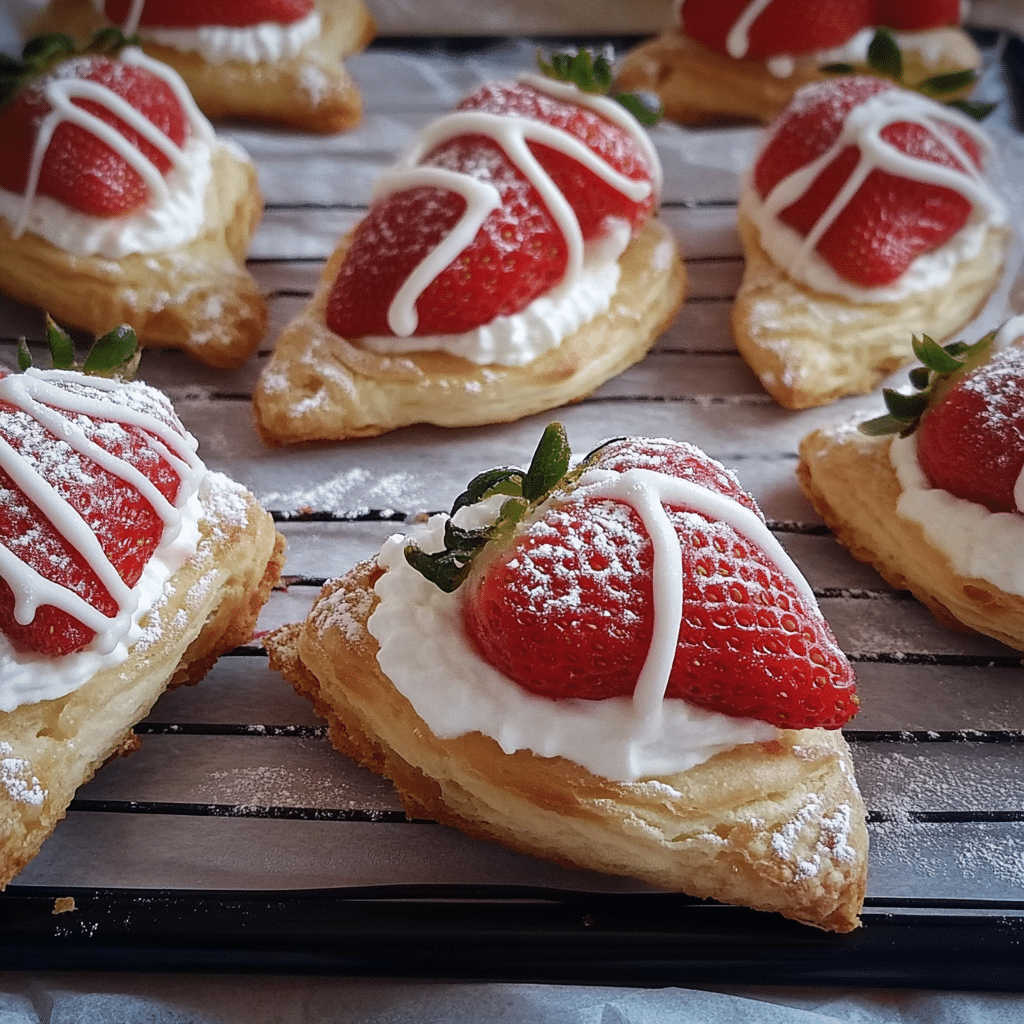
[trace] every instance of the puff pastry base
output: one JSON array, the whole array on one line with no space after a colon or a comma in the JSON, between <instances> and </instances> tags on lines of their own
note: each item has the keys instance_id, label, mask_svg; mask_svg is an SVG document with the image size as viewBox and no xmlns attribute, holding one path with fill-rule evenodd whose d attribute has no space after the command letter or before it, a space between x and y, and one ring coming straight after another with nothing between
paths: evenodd
<instances>
[{"instance_id":1,"label":"puff pastry base","mask_svg":"<svg viewBox=\"0 0 1024 1024\"><path fill-rule=\"evenodd\" d=\"M1024 598L1003 591L984 579L960 576L947 557L930 542L922 526L897 512L901 488L889 458L890 437L866 437L852 423L813 432L802 441L797 473L800 485L836 537L860 561L872 565L893 588L911 591L945 627L961 632L975 632L990 636L1018 650L1024 650Z\"/></svg>"},{"instance_id":2,"label":"puff pastry base","mask_svg":"<svg viewBox=\"0 0 1024 1024\"><path fill-rule=\"evenodd\" d=\"M377 600L372 587L382 571L370 561L325 586L306 622L283 627L265 640L271 662L329 722L332 741L339 750L393 781L408 815L447 823L476 838L495 840L515 850L571 866L637 878L657 887L776 912L826 930L847 931L856 927L864 893L868 837L847 746L840 733L815 730L782 733L780 741L741 745L681 774L629 784L609 781L564 758L544 758L527 751L505 754L494 740L478 732L440 741L377 665L377 643L365 627Z\"/></svg>"},{"instance_id":3,"label":"puff pastry base","mask_svg":"<svg viewBox=\"0 0 1024 1024\"><path fill-rule=\"evenodd\" d=\"M297 57L259 64L229 61L218 64L209 63L199 55L143 40L143 48L149 55L171 66L182 76L203 112L210 118L235 117L263 120L321 133L334 133L354 127L361 118L362 102L359 91L342 64L343 58L364 48L373 37L376 28L362 0L316 0L322 18L322 34L304 47ZM34 31L61 31L80 39L88 39L96 29L110 23L89 0L52 0L36 26Z\"/></svg>"},{"instance_id":4,"label":"puff pastry base","mask_svg":"<svg viewBox=\"0 0 1024 1024\"><path fill-rule=\"evenodd\" d=\"M257 284L245 266L246 251L264 210L255 168L248 158L223 144L214 152L211 179L207 189L204 224L200 234L188 242L164 251L130 254L116 261L99 256L74 256L29 231L15 239L7 222L0 217L0 289L15 299L41 307L59 322L100 335L125 322L134 328L142 346L184 349L205 364L223 369L243 366L266 332L266 306Z\"/></svg>"},{"instance_id":5,"label":"puff pastry base","mask_svg":"<svg viewBox=\"0 0 1024 1024\"><path fill-rule=\"evenodd\" d=\"M758 230L740 205L738 224L747 263L732 311L732 327L737 348L767 391L785 408L800 409L828 404L841 396L868 393L887 375L913 359L912 336L926 334L939 342L954 334L971 320L1001 276L1007 236L1003 229L989 227L979 255L961 264L944 285L911 295L897 302L855 303L843 297L817 292L788 276L761 247Z\"/></svg>"},{"instance_id":6,"label":"puff pastry base","mask_svg":"<svg viewBox=\"0 0 1024 1024\"><path fill-rule=\"evenodd\" d=\"M733 121L773 121L789 103L797 89L806 83L826 77L819 71L821 62L814 58L797 59L791 76L780 78L772 75L763 61L739 60L717 53L676 30L671 30L641 44L626 54L617 72L616 85L619 90L652 92L660 96L666 117L688 126ZM907 82L915 82L931 75L979 67L980 54L968 35L957 30L955 57L927 67L916 50L904 49L905 74Z\"/></svg>"},{"instance_id":7,"label":"puff pastry base","mask_svg":"<svg viewBox=\"0 0 1024 1024\"><path fill-rule=\"evenodd\" d=\"M284 543L268 515L249 492L216 473L205 481L200 497L205 511L197 554L168 581L164 601L141 623L148 633L130 649L127 662L96 674L89 682L65 697L23 706L0 717L0 889L33 858L64 814L77 789L113 755L128 753L140 744L132 730L167 687L198 682L222 653L249 640L259 612L280 575L284 560Z\"/></svg>"},{"instance_id":8,"label":"puff pastry base","mask_svg":"<svg viewBox=\"0 0 1024 1024\"><path fill-rule=\"evenodd\" d=\"M576 401L642 358L674 317L685 298L686 272L670 233L658 220L649 221L620 257L621 279L608 311L588 322L558 345L526 366L478 365L444 352L429 351L390 356L379 354L330 332L324 320L329 291L345 257L345 241L330 258L311 303L282 333L271 361L260 377L253 399L257 430L267 445L373 436L414 423L461 426L506 422Z\"/></svg>"}]
</instances>

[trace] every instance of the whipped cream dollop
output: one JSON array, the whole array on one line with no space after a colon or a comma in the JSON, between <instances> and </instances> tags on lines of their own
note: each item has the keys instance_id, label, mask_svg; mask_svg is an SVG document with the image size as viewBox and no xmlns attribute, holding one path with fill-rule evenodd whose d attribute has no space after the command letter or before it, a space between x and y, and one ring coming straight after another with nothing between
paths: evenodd
<instances>
[{"instance_id":1,"label":"whipped cream dollop","mask_svg":"<svg viewBox=\"0 0 1024 1024\"><path fill-rule=\"evenodd\" d=\"M722 715L664 695L676 649L683 598L682 563L678 536L661 502L684 505L722 520L759 545L795 583L810 609L818 609L812 593L794 565L760 518L742 504L688 481L641 468L621 473L592 469L579 478L572 500L600 496L629 504L640 516L654 545L654 628L650 650L632 696L599 700L549 699L524 690L479 656L463 630L460 590L447 595L409 565L403 552L410 542L428 552L442 549L446 515L435 515L406 536L394 535L384 545L377 561L385 571L374 588L380 602L368 621L368 630L379 641L379 665L439 739L478 731L493 738L507 754L524 748L542 756L562 756L605 778L627 782L679 773L739 744L769 741L780 735L775 727L760 720ZM505 498L497 496L456 512L455 524L467 529L482 528L494 520ZM535 513L543 516L547 503Z\"/></svg>"},{"instance_id":2,"label":"whipped cream dollop","mask_svg":"<svg viewBox=\"0 0 1024 1024\"><path fill-rule=\"evenodd\" d=\"M896 88L883 90L853 107L845 116L842 128L832 145L815 159L780 180L762 200L749 173L741 191L740 209L757 227L763 249L787 274L816 291L843 296L855 302L890 302L946 284L960 265L979 254L990 226L1003 226L1008 218L1008 206L956 139L949 125L959 128L975 142L987 161L993 159L993 146L976 122L952 108L943 106L916 93ZM815 250L815 246L868 176L876 169L913 181L927 182L959 192L972 206L965 225L942 245L917 257L899 278L886 286L866 288L845 280ZM824 169L851 144L859 149L860 159L840 191L805 236L781 221L781 214L804 195ZM912 157L883 140L882 129L898 121L920 124L956 157L962 168L955 168Z\"/></svg>"},{"instance_id":3,"label":"whipped cream dollop","mask_svg":"<svg viewBox=\"0 0 1024 1024\"><path fill-rule=\"evenodd\" d=\"M53 443L67 448L66 470L70 472L86 458L139 490L165 524L159 543L136 586L126 587L83 518L40 473L34 461L24 456L0 434L0 467L86 561L117 604L116 615L106 616L69 590L35 572L9 548L0 544L0 575L15 593L15 621L30 623L38 606L49 605L62 609L96 632L94 639L80 651L59 658L19 651L0 633L0 711L11 711L21 705L67 695L88 681L98 671L119 665L128 658L128 648L143 635L142 620L159 603L168 579L196 553L203 509L199 493L208 471L196 454L198 444L193 436L168 424L173 411L163 394L139 382L129 384L68 371L27 370L24 374L9 374L0 378L0 400L16 408L17 417L7 420L5 430L17 430L18 417L30 417L56 436ZM182 480L172 505L139 470L90 439L76 421L79 416L102 422L114 438L127 427L138 427L150 435L153 448L165 458Z\"/></svg>"},{"instance_id":4,"label":"whipped cream dollop","mask_svg":"<svg viewBox=\"0 0 1024 1024\"><path fill-rule=\"evenodd\" d=\"M205 221L205 199L212 172L212 159L217 142L210 122L201 114L184 82L172 69L151 59L136 47L126 47L119 59L147 70L167 82L186 114L190 133L180 148L136 109L103 85L73 77L60 77L46 84L45 96L52 108L38 128L25 194L18 195L0 188L0 214L10 225L15 238L30 231L74 256L96 255L116 261L131 253L162 251L187 242L199 235ZM37 192L39 174L53 130L65 120L81 126L111 147L142 177L149 191L149 200L136 212L118 217L91 217ZM71 101L86 98L110 110L158 149L172 162L166 176L120 132Z\"/></svg>"},{"instance_id":5,"label":"whipped cream dollop","mask_svg":"<svg viewBox=\"0 0 1024 1024\"><path fill-rule=\"evenodd\" d=\"M393 336L373 336L360 341L372 350L382 354L445 350L477 364L525 365L552 348L608 308L619 281L618 259L629 243L632 231L624 220L607 218L602 236L586 245L574 209L527 145L531 140L566 154L636 203L660 194L663 173L653 143L635 119L616 102L537 75L523 75L519 80L556 99L586 107L624 130L634 141L649 168L650 180L632 180L602 159L573 134L543 121L476 110L457 111L430 123L393 168L379 177L373 193L374 201L413 187L429 186L450 190L465 199L465 210L456 225L411 273L395 296L387 314ZM466 134L486 136L496 143L536 189L567 244L567 266L560 283L516 315L500 317L463 335L417 336L416 302L430 284L470 245L488 216L501 203L498 188L467 173L419 164L424 157L444 141Z\"/></svg>"},{"instance_id":6,"label":"whipped cream dollop","mask_svg":"<svg viewBox=\"0 0 1024 1024\"><path fill-rule=\"evenodd\" d=\"M983 579L1007 593L1024 596L1024 516L1018 512L993 512L985 507L930 485L920 465L917 454L917 433L904 438L894 437L890 443L889 458L902 490L896 506L898 513L921 526L931 544L945 555L959 575ZM1024 482L1019 478L1014 493L1019 508L1024 507Z\"/></svg>"}]
</instances>

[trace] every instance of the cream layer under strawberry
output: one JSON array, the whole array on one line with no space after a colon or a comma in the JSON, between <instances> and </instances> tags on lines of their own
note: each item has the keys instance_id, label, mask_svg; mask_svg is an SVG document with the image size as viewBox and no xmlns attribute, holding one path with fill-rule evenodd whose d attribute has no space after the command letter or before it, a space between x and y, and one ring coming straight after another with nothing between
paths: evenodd
<instances>
[{"instance_id":1,"label":"cream layer under strawberry","mask_svg":"<svg viewBox=\"0 0 1024 1024\"><path fill-rule=\"evenodd\" d=\"M0 634L0 710L9 711L20 705L61 696L78 688L98 671L126 660L128 647L142 636L141 620L158 603L168 579L195 554L203 508L198 494L209 473L196 454L196 439L169 426L163 415L170 407L160 393L140 383L131 384L69 372L28 370L23 374L8 374L0 379L0 399L41 424L72 452L84 456L139 491L164 523L163 535L138 584L130 589L118 575L87 524L27 460L0 436L0 466L96 573L117 605L117 614L105 616L68 589L39 575L6 547L0 544L0 573L15 595L15 621L27 625L40 605L55 605L97 633L84 650L59 658L16 652L6 637ZM134 425L151 436L154 449L171 465L182 481L172 505L142 472L89 439L74 418L79 415L110 423L111 431Z\"/></svg>"},{"instance_id":2,"label":"cream layer under strawberry","mask_svg":"<svg viewBox=\"0 0 1024 1024\"><path fill-rule=\"evenodd\" d=\"M984 506L931 486L920 466L917 455L917 432L905 438L895 437L890 441L889 457L902 490L896 508L901 515L921 525L932 545L944 553L959 575L983 579L1007 593L1024 597L1024 471L1017 479L1013 492L1018 512L993 512ZM1024 316L1017 316L1006 322L997 335L994 345L998 349L1024 334Z\"/></svg>"},{"instance_id":3,"label":"cream layer under strawberry","mask_svg":"<svg viewBox=\"0 0 1024 1024\"><path fill-rule=\"evenodd\" d=\"M166 81L187 115L190 132L183 146L177 146L141 113L102 84L71 77L59 78L47 84L45 95L52 109L40 126L30 163L28 184L21 196L0 188L0 214L10 225L15 238L32 231L59 248L76 256L97 255L116 261L133 252L161 251L192 240L204 226L206 192L211 176L211 162L215 146L219 145L209 121L201 114L180 76L167 66L153 60L136 47L126 47L119 59L147 70ZM65 120L87 129L117 152L144 180L151 196L137 213L108 218L85 215L36 192L40 169L54 129ZM87 99L103 105L131 127L172 162L166 177L143 153L113 127L71 102L75 99Z\"/></svg>"},{"instance_id":4,"label":"cream layer under strawberry","mask_svg":"<svg viewBox=\"0 0 1024 1024\"><path fill-rule=\"evenodd\" d=\"M631 230L626 222L609 217L603 237L587 245L571 205L529 149L528 141L537 142L568 155L635 203L660 194L662 178L660 162L648 135L625 109L614 101L538 75L522 75L519 80L541 92L590 109L625 130L636 143L649 168L651 181L638 181L621 174L571 133L535 119L476 111L458 111L432 122L393 168L378 179L372 198L376 201L409 188L430 185L454 191L465 200L466 208L457 225L417 267L397 293L388 311L388 324L395 335L362 337L361 344L380 353L445 350L478 364L525 365L553 347L581 326L608 309L619 280L618 258L630 242ZM567 270L558 285L514 316L500 317L463 335L416 336L416 301L433 280L473 241L481 225L501 201L496 187L464 173L417 165L438 144L464 134L484 135L499 145L536 189L567 243Z\"/></svg>"},{"instance_id":5,"label":"cream layer under strawberry","mask_svg":"<svg viewBox=\"0 0 1024 1024\"><path fill-rule=\"evenodd\" d=\"M290 23L271 21L243 27L222 26L215 23L194 28L172 28L139 24L146 0L133 0L129 13L121 27L125 35L139 34L142 38L182 52L195 52L211 65L230 61L251 64L267 63L294 58L307 45L320 36L322 27L320 14L315 8L307 15ZM92 0L100 14L104 9L104 0ZM216 6L211 4L210 17L216 19Z\"/></svg>"},{"instance_id":6,"label":"cream layer under strawberry","mask_svg":"<svg viewBox=\"0 0 1024 1024\"><path fill-rule=\"evenodd\" d=\"M961 30L955 27L948 26L916 31L895 31L891 33L901 51L915 51L925 67L937 67L946 63L956 66L971 67L977 54ZM868 48L877 31L875 26L862 29L840 45L826 49L807 52L774 54L763 62L772 77L783 79L793 76L799 61L811 60L818 65L837 63L866 64ZM726 49L730 57L739 60L745 59L749 49L749 33L758 16L769 6L772 0L751 0L731 27L726 39ZM677 21L685 33L685 0L676 0Z\"/></svg>"},{"instance_id":7,"label":"cream layer under strawberry","mask_svg":"<svg viewBox=\"0 0 1024 1024\"><path fill-rule=\"evenodd\" d=\"M664 699L676 648L683 608L682 558L678 533L665 512L664 503L690 508L704 530L710 525L699 513L726 524L761 548L794 583L807 608L820 615L813 592L782 547L757 515L734 500L686 480L640 468L621 473L599 469L582 474L569 500L609 498L635 509L654 545L654 618L652 642L632 698L552 700L527 692L479 657L464 635L458 590L446 595L407 563L404 552L409 540L426 552L442 549L446 515L435 516L407 536L395 535L384 544L377 561L385 571L374 588L380 602L368 621L368 630L379 641L379 666L437 736L443 740L477 730L495 739L506 753L526 748L542 756L563 756L606 778L629 782L681 772L739 744L772 740L779 732L767 722L710 712L680 699ZM456 523L466 529L481 528L493 521L504 499L498 496L456 512ZM564 495L553 497L536 511L539 517L552 504L567 501Z\"/></svg>"},{"instance_id":8,"label":"cream layer under strawberry","mask_svg":"<svg viewBox=\"0 0 1024 1024\"><path fill-rule=\"evenodd\" d=\"M762 247L787 274L816 291L843 296L855 302L895 302L913 293L939 287L949 281L961 263L979 254L988 227L1006 224L1009 209L982 171L978 169L947 126L952 123L975 141L988 161L994 157L991 143L976 122L952 108L940 105L919 94L899 89L887 89L854 106L846 116L834 144L813 161L784 178L762 200L748 175L741 193L740 210L757 225ZM965 225L943 245L916 258L905 273L890 285L866 289L845 280L814 251L817 243L871 172L877 169L915 181L932 183L958 192L970 203L972 211ZM861 158L845 184L805 237L782 222L779 215L804 195L813 182L846 146L857 146ZM962 170L911 157L881 138L884 127L901 121L923 125L955 156Z\"/></svg>"}]
</instances>

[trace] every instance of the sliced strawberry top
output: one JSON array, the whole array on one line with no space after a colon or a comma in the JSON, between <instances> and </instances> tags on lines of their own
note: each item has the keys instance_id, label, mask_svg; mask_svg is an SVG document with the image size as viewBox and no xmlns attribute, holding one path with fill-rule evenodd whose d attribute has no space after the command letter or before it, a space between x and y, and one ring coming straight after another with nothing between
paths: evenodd
<instances>
[{"instance_id":1,"label":"sliced strawberry top","mask_svg":"<svg viewBox=\"0 0 1024 1024\"><path fill-rule=\"evenodd\" d=\"M11 102L0 108L0 134L8 143L4 161L0 162L0 187L19 194L28 188L31 159L40 127L53 108L43 92L48 84L79 80L97 83L133 106L176 146L181 147L189 135L189 120L170 84L144 68L105 57L89 56L66 60L22 90ZM142 177L122 156L88 129L63 118L56 126L45 152L36 191L87 215L109 217L131 213L149 201L149 188ZM115 129L163 174L171 168L171 160L103 104L90 99L72 98L71 102Z\"/></svg>"},{"instance_id":2,"label":"sliced strawberry top","mask_svg":"<svg viewBox=\"0 0 1024 1024\"><path fill-rule=\"evenodd\" d=\"M97 539L111 564L128 587L135 586L163 536L164 522L147 499L123 479L61 439L31 415L6 401L0 401L0 435L30 468L51 484L59 496L77 511ZM7 471L0 467L0 542L34 571L78 595L110 618L116 614L119 606L86 558L24 493ZM177 500L182 478L155 447L149 434L137 426L70 413L64 413L90 441L140 471L172 505ZM30 623L20 624L14 618L14 593L6 580L0 579L0 627L18 650L58 657L79 650L90 642L96 634L67 612L52 605L41 605ZM147 411L168 423L168 410L155 411L147 405ZM175 416L173 428L184 433Z\"/></svg>"},{"instance_id":3,"label":"sliced strawberry top","mask_svg":"<svg viewBox=\"0 0 1024 1024\"><path fill-rule=\"evenodd\" d=\"M888 285L899 278L919 255L937 248L963 227L972 211L971 201L958 191L937 184L915 180L875 167L820 237L815 249L845 280L866 288ZM845 77L802 88L781 119L754 167L753 183L764 200L781 181L827 152L841 135L849 111L876 95L896 88L889 83L870 77ZM797 200L781 211L778 218L804 236L809 235L863 158L861 149L855 143L841 149ZM893 148L917 160L965 171L963 164L929 124L897 120L881 128L881 137ZM981 167L981 151L973 138L949 121L943 127L977 167Z\"/></svg>"},{"instance_id":4,"label":"sliced strawberry top","mask_svg":"<svg viewBox=\"0 0 1024 1024\"><path fill-rule=\"evenodd\" d=\"M964 499L983 505L995 513L1021 511L1014 497L1014 488L1024 469L1024 348L1013 347L996 353L989 361L966 375L939 401L928 409L922 418L917 433L919 464L931 484Z\"/></svg>"},{"instance_id":5,"label":"sliced strawberry top","mask_svg":"<svg viewBox=\"0 0 1024 1024\"><path fill-rule=\"evenodd\" d=\"M910 31L923 30L958 23L960 15L958 0L814 0L772 0L743 33L740 21L751 6L750 0L685 0L681 8L681 26L687 35L719 53L741 59L763 60L777 55L803 55L840 47L862 30L874 26ZM734 34L733 52L729 52L730 33Z\"/></svg>"},{"instance_id":6,"label":"sliced strawberry top","mask_svg":"<svg viewBox=\"0 0 1024 1024\"><path fill-rule=\"evenodd\" d=\"M515 537L509 546L472 576L462 610L466 632L482 657L523 688L551 699L631 697L651 648L655 620L654 549L640 515L625 502L587 495L574 501L571 492ZM683 614L666 694L723 714L762 719L783 728L840 727L856 710L853 672L816 608L807 607L800 587L755 544L732 526L693 509L672 505L666 511L680 541L683 579ZM601 468L651 468L707 486L751 508L754 504L729 474L693 447L679 445L677 453L649 452L632 442L596 460Z\"/></svg>"},{"instance_id":7,"label":"sliced strawberry top","mask_svg":"<svg viewBox=\"0 0 1024 1024\"><path fill-rule=\"evenodd\" d=\"M516 165L503 148L499 135L461 134L437 143L417 166L443 168L496 187L500 204L487 216L473 240L420 293L415 303L417 322L412 334L426 336L466 333L501 316L515 315L563 279L570 260L570 244L528 173ZM357 228L328 301L326 321L331 330L345 338L394 334L387 319L390 305L410 274L451 233L467 208L462 194L430 185L398 190L377 202ZM527 139L529 149L573 208L584 243L604 234L608 217L621 218L635 231L649 216L656 200L647 159L628 132L588 108L549 95L524 83L486 85L464 100L459 110L531 119L555 127L587 146L597 157L627 179L651 185L643 199L633 201L576 160L545 144Z\"/></svg>"},{"instance_id":8,"label":"sliced strawberry top","mask_svg":"<svg viewBox=\"0 0 1024 1024\"><path fill-rule=\"evenodd\" d=\"M139 22L141 26L176 28L191 28L209 26L220 26L240 28L267 22L290 24L308 15L315 7L314 0L221 0L213 5L205 0L145 0ZM130 14L134 0L106 0L104 7L107 17L116 24L123 24Z\"/></svg>"}]
</instances>

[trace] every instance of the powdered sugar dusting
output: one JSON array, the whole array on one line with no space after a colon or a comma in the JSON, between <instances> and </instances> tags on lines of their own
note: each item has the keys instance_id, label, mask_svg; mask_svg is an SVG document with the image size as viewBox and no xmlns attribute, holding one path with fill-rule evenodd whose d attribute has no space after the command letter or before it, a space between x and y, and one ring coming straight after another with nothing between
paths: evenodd
<instances>
[{"instance_id":1,"label":"powdered sugar dusting","mask_svg":"<svg viewBox=\"0 0 1024 1024\"><path fill-rule=\"evenodd\" d=\"M786 861L795 861L797 880L816 876L823 867L838 861L853 863L857 857L857 852L850 844L852 812L848 804L840 804L831 815L825 814L823 802L819 795L811 794L803 805L789 821L771 834L771 846L775 854ZM799 847L810 830L818 829L818 836L809 853L801 857L796 856Z\"/></svg>"},{"instance_id":2,"label":"powdered sugar dusting","mask_svg":"<svg viewBox=\"0 0 1024 1024\"><path fill-rule=\"evenodd\" d=\"M47 791L40 785L39 781L31 772L31 765L27 760L13 756L14 752L10 744L5 741L0 741L0 783L6 790L10 799L18 803L41 806L47 795Z\"/></svg>"}]
</instances>

